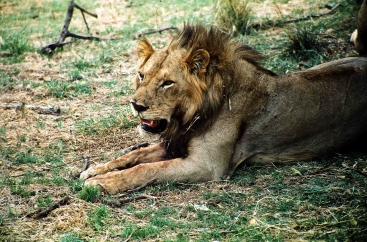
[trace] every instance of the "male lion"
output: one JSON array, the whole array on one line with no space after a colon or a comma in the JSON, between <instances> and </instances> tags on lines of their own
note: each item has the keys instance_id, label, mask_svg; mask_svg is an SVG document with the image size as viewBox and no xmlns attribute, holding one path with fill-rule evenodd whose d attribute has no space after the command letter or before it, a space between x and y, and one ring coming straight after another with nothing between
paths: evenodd
<instances>
[{"instance_id":1,"label":"male lion","mask_svg":"<svg viewBox=\"0 0 367 242\"><path fill-rule=\"evenodd\" d=\"M151 146L138 149L113 161L92 167L82 173L81 178L86 179L86 184L97 185L111 194L137 187L150 181L162 182L166 181L193 182L217 180L230 176L241 162L268 164L274 162L284 162L307 159L334 152L367 131L367 58L348 58L319 65L308 70L289 74L277 75L259 65L260 55L251 48L240 43L214 28L207 29L202 26L185 25L183 31L174 38L166 48L155 51L146 38L138 43L137 50L140 64L136 79L136 91L131 100L132 111L141 121L141 129L147 132L160 134L160 142Z\"/></svg>"},{"instance_id":2,"label":"male lion","mask_svg":"<svg viewBox=\"0 0 367 242\"><path fill-rule=\"evenodd\" d=\"M358 16L358 23L357 30L353 32L352 36L351 37L351 42L353 42L355 46L355 47L361 56L367 56L367 0L364 0L361 6Z\"/></svg>"}]
</instances>

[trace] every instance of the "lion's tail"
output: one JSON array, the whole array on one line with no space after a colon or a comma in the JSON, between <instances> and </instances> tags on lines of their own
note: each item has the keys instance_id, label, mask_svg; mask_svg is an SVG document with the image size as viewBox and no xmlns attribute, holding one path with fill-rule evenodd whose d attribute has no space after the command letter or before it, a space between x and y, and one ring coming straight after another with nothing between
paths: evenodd
<instances>
[{"instance_id":1,"label":"lion's tail","mask_svg":"<svg viewBox=\"0 0 367 242\"><path fill-rule=\"evenodd\" d=\"M367 56L367 0L364 0L361 6L358 17L358 23L357 30L354 31L351 37L351 42L354 43L356 49L362 57L363 56Z\"/></svg>"}]
</instances>

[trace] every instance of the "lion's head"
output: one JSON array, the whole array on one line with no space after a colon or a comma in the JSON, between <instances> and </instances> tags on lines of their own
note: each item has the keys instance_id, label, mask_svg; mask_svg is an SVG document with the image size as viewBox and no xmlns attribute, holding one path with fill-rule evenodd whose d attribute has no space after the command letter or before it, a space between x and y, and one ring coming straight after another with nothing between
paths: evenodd
<instances>
[{"instance_id":1,"label":"lion's head","mask_svg":"<svg viewBox=\"0 0 367 242\"><path fill-rule=\"evenodd\" d=\"M262 57L249 47L230 39L228 35L214 28L208 29L199 25L194 26L185 25L183 31L174 38L167 47L156 51L147 39L141 40L136 47L140 65L135 82L136 90L131 100L131 107L134 114L140 118L141 128L148 132L160 134L166 144L169 157L185 156L185 149L188 141L192 137L199 134L209 127L223 105L223 100L227 99L231 92L237 88L239 82L234 76L237 59L244 59L258 68L262 68L256 62Z\"/></svg>"}]
</instances>

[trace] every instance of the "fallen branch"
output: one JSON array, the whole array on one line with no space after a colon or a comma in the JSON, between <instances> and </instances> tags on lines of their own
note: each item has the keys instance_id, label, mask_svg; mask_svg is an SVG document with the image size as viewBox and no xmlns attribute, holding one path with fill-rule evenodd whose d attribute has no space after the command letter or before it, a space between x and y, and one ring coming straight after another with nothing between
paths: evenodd
<instances>
[{"instance_id":1,"label":"fallen branch","mask_svg":"<svg viewBox=\"0 0 367 242\"><path fill-rule=\"evenodd\" d=\"M141 33L134 36L133 35L133 39L137 39L142 37L143 36L152 34L156 33L160 33L160 34L164 31L175 29L177 29L177 27L175 26L172 26L164 28L161 29L153 30Z\"/></svg>"},{"instance_id":2,"label":"fallen branch","mask_svg":"<svg viewBox=\"0 0 367 242\"><path fill-rule=\"evenodd\" d=\"M323 167L319 168L318 168L314 170L310 171L305 174L305 176L315 175L319 173L323 173L324 172L332 169L333 168L334 168L332 164L329 164Z\"/></svg>"},{"instance_id":3,"label":"fallen branch","mask_svg":"<svg viewBox=\"0 0 367 242\"><path fill-rule=\"evenodd\" d=\"M112 201L103 201L103 203L113 207L120 207L125 204L131 202L135 202L135 201L144 199L153 198L152 196L144 195L139 195L139 196L128 198L121 199Z\"/></svg>"},{"instance_id":4,"label":"fallen branch","mask_svg":"<svg viewBox=\"0 0 367 242\"><path fill-rule=\"evenodd\" d=\"M90 32L89 27L85 18L84 12L85 13L86 13L94 17L94 18L98 18L99 17L95 14L88 11L76 4L74 4L74 7L80 10L82 14L83 19L86 25L88 33Z\"/></svg>"},{"instance_id":5,"label":"fallen branch","mask_svg":"<svg viewBox=\"0 0 367 242\"><path fill-rule=\"evenodd\" d=\"M30 109L40 114L55 115L59 115L61 114L61 110L59 107L45 106L40 106L30 105L23 103L19 103L21 104L6 104L2 105L2 108L5 109L14 109L19 110Z\"/></svg>"},{"instance_id":6,"label":"fallen branch","mask_svg":"<svg viewBox=\"0 0 367 242\"><path fill-rule=\"evenodd\" d=\"M75 8L80 10L85 24L89 34L90 30L85 17L85 13L95 18L99 18L96 14L92 13L76 4L74 0L70 0L66 16L62 30L58 41L54 43L49 44L41 48L41 51L45 52L49 54L53 54L55 49L64 45L73 43L73 41L65 41L66 37L80 38L78 39L95 40L99 41L104 40L111 40L122 39L120 38L102 38L98 36L90 36L73 33L68 30L73 14ZM140 34L133 36L133 40L139 38L145 35L149 35L155 33L161 33L166 30L177 29L174 25L166 28L144 32Z\"/></svg>"},{"instance_id":7,"label":"fallen branch","mask_svg":"<svg viewBox=\"0 0 367 242\"><path fill-rule=\"evenodd\" d=\"M320 17L333 13L333 12L336 8L340 6L340 2L332 7L327 11L323 13L317 14L312 14L302 17L294 19L284 20L284 18L283 17L283 21L278 21L270 20L266 22L261 24L257 23L251 24L250 28L258 30L260 29L264 30L272 27L281 26L284 24L286 24L298 22L313 19L311 18L316 18ZM278 8L279 13L282 15L280 9ZM277 4L276 7L278 7Z\"/></svg>"},{"instance_id":8,"label":"fallen branch","mask_svg":"<svg viewBox=\"0 0 367 242\"><path fill-rule=\"evenodd\" d=\"M26 215L26 217L33 217L37 219L45 217L52 211L68 203L68 202L70 198L69 196L65 196L59 201L55 203L51 206L48 208L44 210L39 212L33 213ZM35 213L35 217L34 215Z\"/></svg>"},{"instance_id":9,"label":"fallen branch","mask_svg":"<svg viewBox=\"0 0 367 242\"><path fill-rule=\"evenodd\" d=\"M70 0L66 16L62 30L58 41L54 43L45 46L40 50L49 54L52 54L56 48L61 47L67 44L73 43L73 41L64 42L67 37L71 37L83 39L95 40L99 41L104 39L97 36L89 36L81 35L69 32L69 30L68 29L73 15L74 9L75 8L79 9L81 12L89 34L89 27L86 21L84 13L86 13L96 18L99 17L95 14L91 13L78 5L74 3L74 0Z\"/></svg>"},{"instance_id":10,"label":"fallen branch","mask_svg":"<svg viewBox=\"0 0 367 242\"><path fill-rule=\"evenodd\" d=\"M328 11L324 13L316 14L311 14L300 18L287 20L286 19L285 23L290 23L302 21L307 20L314 18L316 18L327 15L331 13L339 6L340 6L340 3L337 4Z\"/></svg>"}]
</instances>

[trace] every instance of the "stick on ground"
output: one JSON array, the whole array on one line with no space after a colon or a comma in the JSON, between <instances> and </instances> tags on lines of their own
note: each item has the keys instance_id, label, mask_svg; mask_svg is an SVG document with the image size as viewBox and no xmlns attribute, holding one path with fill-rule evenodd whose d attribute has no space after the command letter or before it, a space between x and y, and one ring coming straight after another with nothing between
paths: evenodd
<instances>
[{"instance_id":1,"label":"stick on ground","mask_svg":"<svg viewBox=\"0 0 367 242\"><path fill-rule=\"evenodd\" d=\"M3 104L2 107L4 109L15 109L19 110L30 109L40 114L56 115L60 115L61 114L61 110L59 107L45 106L39 106L31 105L23 103L18 103L20 104Z\"/></svg>"},{"instance_id":2,"label":"stick on ground","mask_svg":"<svg viewBox=\"0 0 367 242\"><path fill-rule=\"evenodd\" d=\"M68 202L70 198L69 196L66 196L48 208L40 212L38 212L35 216L36 219L42 218L47 216L50 212L68 203Z\"/></svg>"},{"instance_id":3,"label":"stick on ground","mask_svg":"<svg viewBox=\"0 0 367 242\"><path fill-rule=\"evenodd\" d=\"M290 23L302 21L307 20L314 18L316 18L327 15L331 13L339 6L340 6L340 3L337 4L328 11L324 13L316 14L311 14L300 18L287 20L286 19L285 23Z\"/></svg>"},{"instance_id":4,"label":"stick on ground","mask_svg":"<svg viewBox=\"0 0 367 242\"><path fill-rule=\"evenodd\" d=\"M146 195L140 195L138 196L129 198L125 198L116 200L108 201L103 201L103 203L108 205L112 207L116 207L116 208L120 207L125 204L130 202L134 202L138 200L146 199L150 198L154 198L154 197Z\"/></svg>"},{"instance_id":5,"label":"stick on ground","mask_svg":"<svg viewBox=\"0 0 367 242\"><path fill-rule=\"evenodd\" d=\"M278 5L274 5L277 7L278 11L278 13L282 16L283 20L283 21L278 22L271 20L262 24L258 23L252 23L250 27L257 30L262 29L264 30L265 29L271 28L275 26L280 26L284 24L294 23L302 21L310 20L311 19L320 17L333 13L335 9L339 7L341 3L337 3L339 4L336 4L327 11L323 13L315 14L310 14L303 17L292 19L288 19L287 21L281 12Z\"/></svg>"},{"instance_id":6,"label":"stick on ground","mask_svg":"<svg viewBox=\"0 0 367 242\"><path fill-rule=\"evenodd\" d=\"M161 29L153 30L141 33L134 36L133 35L133 39L137 39L143 36L152 34L157 33L163 33L161 32L174 29L178 29L177 28L176 26L172 26L164 28Z\"/></svg>"},{"instance_id":7,"label":"stick on ground","mask_svg":"<svg viewBox=\"0 0 367 242\"><path fill-rule=\"evenodd\" d=\"M101 40L103 39L97 36L89 36L81 35L69 32L69 26L73 15L74 9L75 8L79 9L81 12L88 31L89 33L89 27L87 23L85 18L84 13L86 13L96 18L99 17L95 14L91 13L78 5L74 3L74 0L70 0L66 16L62 30L58 41L54 43L45 46L40 50L49 54L53 54L54 50L59 47L61 47L67 44L74 43L71 41L65 42L66 37L71 37L83 39L96 40Z\"/></svg>"}]
</instances>

